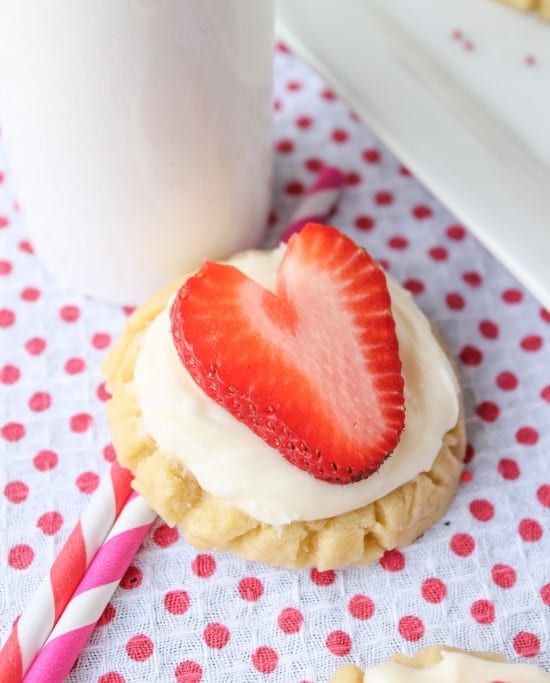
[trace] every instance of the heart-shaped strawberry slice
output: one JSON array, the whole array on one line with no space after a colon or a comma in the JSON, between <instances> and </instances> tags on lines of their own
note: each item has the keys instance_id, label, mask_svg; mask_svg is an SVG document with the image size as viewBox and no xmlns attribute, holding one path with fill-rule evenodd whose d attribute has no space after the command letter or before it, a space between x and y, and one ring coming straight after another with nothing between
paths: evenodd
<instances>
[{"instance_id":1,"label":"heart-shaped strawberry slice","mask_svg":"<svg viewBox=\"0 0 550 683\"><path fill-rule=\"evenodd\" d=\"M233 266L206 261L199 272L187 280L175 298L171 311L172 333L176 349L189 374L208 396L215 400L293 464L319 479L336 483L356 482L375 472L397 444L404 425L404 396L398 345L385 276L367 252L334 228L310 223L291 239L278 269L276 293L265 289Z\"/></svg>"}]
</instances>

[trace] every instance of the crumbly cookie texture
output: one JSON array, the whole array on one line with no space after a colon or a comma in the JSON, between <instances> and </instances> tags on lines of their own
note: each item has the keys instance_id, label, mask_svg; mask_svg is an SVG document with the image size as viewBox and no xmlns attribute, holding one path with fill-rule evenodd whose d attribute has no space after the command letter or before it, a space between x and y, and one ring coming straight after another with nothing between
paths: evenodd
<instances>
[{"instance_id":1,"label":"crumbly cookie texture","mask_svg":"<svg viewBox=\"0 0 550 683\"><path fill-rule=\"evenodd\" d=\"M501 656L495 653L477 652L470 652L463 650L442 645L434 645L418 650L413 657L408 657L401 654L396 654L388 660L415 669L419 669L426 668L438 663L442 660L442 652L454 652L466 654L485 660L499 662L503 662L506 660ZM368 672L364 673L358 666L351 664L347 664L338 668L333 677L329 683L368 683L369 679Z\"/></svg>"},{"instance_id":2,"label":"crumbly cookie texture","mask_svg":"<svg viewBox=\"0 0 550 683\"><path fill-rule=\"evenodd\" d=\"M460 482L466 443L462 410L456 426L445 435L442 447L430 471L424 473L375 502L353 511L330 518L307 522L297 521L280 527L262 523L203 490L194 477L180 462L170 459L160 452L153 438L145 432L140 420L140 406L133 389L134 369L145 331L154 318L165 308L169 299L185 281L185 277L159 292L132 314L124 330L104 363L104 371L112 398L106 406L114 445L120 463L135 473L134 487L168 524L180 527L189 543L201 550L232 551L246 558L288 568L316 567L325 570L351 565L367 565L381 557L386 550L408 545L429 528L447 510Z\"/></svg>"},{"instance_id":3,"label":"crumbly cookie texture","mask_svg":"<svg viewBox=\"0 0 550 683\"><path fill-rule=\"evenodd\" d=\"M550 0L500 0L503 2L523 11L537 11L545 20L550 20Z\"/></svg>"}]
</instances>

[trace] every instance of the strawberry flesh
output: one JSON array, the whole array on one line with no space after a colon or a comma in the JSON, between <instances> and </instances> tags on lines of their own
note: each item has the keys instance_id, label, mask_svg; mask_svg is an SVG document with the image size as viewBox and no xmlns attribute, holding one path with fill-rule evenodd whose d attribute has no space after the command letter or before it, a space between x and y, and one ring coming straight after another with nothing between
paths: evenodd
<instances>
[{"instance_id":1,"label":"strawberry flesh","mask_svg":"<svg viewBox=\"0 0 550 683\"><path fill-rule=\"evenodd\" d=\"M187 280L178 293L171 308L172 333L175 347L188 372L202 390L292 463L320 480L343 484L358 481L373 474L397 445L404 426L404 396L398 345L385 275L367 252L333 227L309 224L291 238L277 272L276 292L267 290L233 266L206 261L199 272Z\"/></svg>"}]
</instances>

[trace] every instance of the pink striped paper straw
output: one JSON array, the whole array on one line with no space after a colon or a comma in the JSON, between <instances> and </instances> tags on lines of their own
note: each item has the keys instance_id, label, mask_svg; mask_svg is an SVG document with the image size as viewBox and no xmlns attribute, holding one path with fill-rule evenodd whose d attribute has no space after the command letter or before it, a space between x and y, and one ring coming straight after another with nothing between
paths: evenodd
<instances>
[{"instance_id":1,"label":"pink striped paper straw","mask_svg":"<svg viewBox=\"0 0 550 683\"><path fill-rule=\"evenodd\" d=\"M132 490L130 484L133 475L115 462L94 493L78 522L28 605L14 626L0 653L0 682L19 683L54 627L83 577L92 560L124 506Z\"/></svg>"},{"instance_id":2,"label":"pink striped paper straw","mask_svg":"<svg viewBox=\"0 0 550 683\"><path fill-rule=\"evenodd\" d=\"M280 241L287 243L291 236L297 232L308 222L324 223L336 205L341 195L345 180L343 173L337 167L325 166L320 171L313 185L307 192L293 216L289 225L283 233Z\"/></svg>"},{"instance_id":3,"label":"pink striped paper straw","mask_svg":"<svg viewBox=\"0 0 550 683\"><path fill-rule=\"evenodd\" d=\"M61 683L70 672L73 665L94 628L106 605L119 583L156 518L156 514L140 496L133 492L102 546L100 548L46 643L36 657L24 679L24 683Z\"/></svg>"}]
</instances>

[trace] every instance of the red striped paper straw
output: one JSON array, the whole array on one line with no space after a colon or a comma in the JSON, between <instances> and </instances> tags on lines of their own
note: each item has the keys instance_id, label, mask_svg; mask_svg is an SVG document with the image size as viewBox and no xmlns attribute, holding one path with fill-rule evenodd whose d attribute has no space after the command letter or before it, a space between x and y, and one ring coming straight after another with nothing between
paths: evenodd
<instances>
[{"instance_id":1,"label":"red striped paper straw","mask_svg":"<svg viewBox=\"0 0 550 683\"><path fill-rule=\"evenodd\" d=\"M20 683L36 655L50 634L83 577L87 569L124 506L132 490L130 484L133 475L115 462L94 493L78 522L28 605L16 622L0 653L0 683Z\"/></svg>"},{"instance_id":2,"label":"red striped paper straw","mask_svg":"<svg viewBox=\"0 0 550 683\"><path fill-rule=\"evenodd\" d=\"M24 683L62 683L70 672L73 665L94 628L104 609L127 569L156 518L156 514L138 494L133 492L101 547L94 558L87 571L47 641L36 657L24 679Z\"/></svg>"},{"instance_id":3,"label":"red striped paper straw","mask_svg":"<svg viewBox=\"0 0 550 683\"><path fill-rule=\"evenodd\" d=\"M325 166L320 171L314 183L305 195L293 216L289 225L281 236L281 241L285 243L308 222L324 223L335 207L341 195L345 181L344 175L337 167Z\"/></svg>"}]
</instances>

